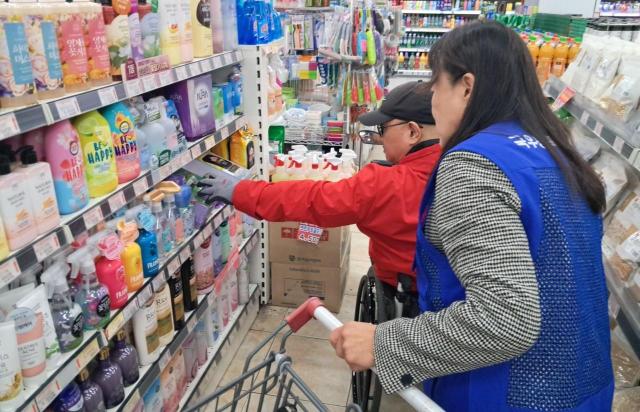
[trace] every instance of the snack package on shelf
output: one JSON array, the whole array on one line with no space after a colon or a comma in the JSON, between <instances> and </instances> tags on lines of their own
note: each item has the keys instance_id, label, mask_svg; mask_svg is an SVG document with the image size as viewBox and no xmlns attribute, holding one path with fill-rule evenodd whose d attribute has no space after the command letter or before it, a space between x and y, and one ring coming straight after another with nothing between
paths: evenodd
<instances>
[{"instance_id":1,"label":"snack package on shelf","mask_svg":"<svg viewBox=\"0 0 640 412\"><path fill-rule=\"evenodd\" d=\"M607 262L614 271L615 275L623 282L628 281L633 272L637 270L640 259L640 232L638 232L638 225L640 225L640 196L637 190L629 192L626 196L620 203L617 210L606 227L602 244L603 254Z\"/></svg>"},{"instance_id":2,"label":"snack package on shelf","mask_svg":"<svg viewBox=\"0 0 640 412\"><path fill-rule=\"evenodd\" d=\"M583 159L587 161L591 161L599 155L601 150L601 146L598 139L589 135L584 128L577 122L573 122L571 129L572 137L577 150Z\"/></svg>"},{"instance_id":3,"label":"snack package on shelf","mask_svg":"<svg viewBox=\"0 0 640 412\"><path fill-rule=\"evenodd\" d=\"M629 120L640 99L640 73L637 71L640 66L640 47L625 47L621 59L617 75L611 84L602 95L599 103L602 108L613 116L625 122Z\"/></svg>"},{"instance_id":4,"label":"snack package on shelf","mask_svg":"<svg viewBox=\"0 0 640 412\"><path fill-rule=\"evenodd\" d=\"M635 356L632 349L621 333L613 332L611 342L611 355L616 388L628 388L636 386L640 381L640 362Z\"/></svg>"},{"instance_id":5,"label":"snack package on shelf","mask_svg":"<svg viewBox=\"0 0 640 412\"><path fill-rule=\"evenodd\" d=\"M599 175L605 186L605 192L607 208L607 212L612 208L619 195L625 188L628 182L628 178L624 161L619 157L609 152L604 152L591 164Z\"/></svg>"}]
</instances>

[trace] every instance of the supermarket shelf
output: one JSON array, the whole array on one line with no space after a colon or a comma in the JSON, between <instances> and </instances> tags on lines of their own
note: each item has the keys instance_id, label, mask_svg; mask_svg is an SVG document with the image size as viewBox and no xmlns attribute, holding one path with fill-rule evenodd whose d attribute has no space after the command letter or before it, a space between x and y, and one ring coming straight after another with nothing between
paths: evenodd
<instances>
[{"instance_id":1,"label":"supermarket shelf","mask_svg":"<svg viewBox=\"0 0 640 412\"><path fill-rule=\"evenodd\" d=\"M451 29L450 28L436 27L406 27L404 32L410 32L431 33L445 33L450 31Z\"/></svg>"},{"instance_id":2,"label":"supermarket shelf","mask_svg":"<svg viewBox=\"0 0 640 412\"><path fill-rule=\"evenodd\" d=\"M432 74L432 70L411 70L401 69L396 72L398 76L418 77L425 78L430 78Z\"/></svg>"},{"instance_id":3,"label":"supermarket shelf","mask_svg":"<svg viewBox=\"0 0 640 412\"><path fill-rule=\"evenodd\" d=\"M332 12L335 8L328 6L330 7L289 7L281 5L276 5L276 9L279 11L284 11L291 14L300 13L328 12Z\"/></svg>"},{"instance_id":4,"label":"supermarket shelf","mask_svg":"<svg viewBox=\"0 0 640 412\"><path fill-rule=\"evenodd\" d=\"M608 290L614 296L620 307L620 310L616 317L616 321L629 341L637 356L640 357L640 306L618 278L612 272L605 262L605 271Z\"/></svg>"},{"instance_id":5,"label":"supermarket shelf","mask_svg":"<svg viewBox=\"0 0 640 412\"><path fill-rule=\"evenodd\" d=\"M55 398L79 373L99 352L99 340L100 332L96 331L85 331L84 341L77 349L62 355L57 367L52 371L48 372L46 381L37 387L24 391L24 402L15 410L23 412L31 412L44 411L51 403Z\"/></svg>"},{"instance_id":6,"label":"supermarket shelf","mask_svg":"<svg viewBox=\"0 0 640 412\"><path fill-rule=\"evenodd\" d=\"M110 409L114 411L133 411L141 398L181 346L184 341L193 330L198 320L200 320L209 306L209 296L198 296L198 308L190 312L185 316L186 326L174 334L173 340L162 351L159 356L159 360L144 369L144 374L141 370L140 378L137 383L125 389L125 400L118 407ZM226 327L224 331L237 329L241 320L247 317L245 315L249 305L242 305L237 308ZM257 285L250 284L250 303L257 302ZM218 350L222 346L217 346ZM193 394L193 388L190 393ZM198 385L193 385L194 388Z\"/></svg>"},{"instance_id":7,"label":"supermarket shelf","mask_svg":"<svg viewBox=\"0 0 640 412\"><path fill-rule=\"evenodd\" d=\"M600 12L600 16L603 17L640 17L640 12Z\"/></svg>"},{"instance_id":8,"label":"supermarket shelf","mask_svg":"<svg viewBox=\"0 0 640 412\"><path fill-rule=\"evenodd\" d=\"M324 146L343 147L343 141L333 141L325 140L321 141L315 140L301 140L289 139L285 139L285 144L300 144L312 146Z\"/></svg>"},{"instance_id":9,"label":"supermarket shelf","mask_svg":"<svg viewBox=\"0 0 640 412\"><path fill-rule=\"evenodd\" d=\"M231 51L204 58L195 60L189 63L174 67L168 70L125 82L115 82L108 86L96 88L73 95L67 95L62 98L44 101L36 105L0 111L0 140L41 127L53 124L61 120L73 117L143 93L147 92L208 72L241 62L243 58L241 51Z\"/></svg>"},{"instance_id":10,"label":"supermarket shelf","mask_svg":"<svg viewBox=\"0 0 640 412\"><path fill-rule=\"evenodd\" d=\"M49 233L10 255L0 262L0 288L19 276L21 272L41 261L69 244L80 234L92 228L119 209L126 205L161 181L223 140L227 138L234 132L246 126L247 120L245 116L240 116L214 133L189 144L189 150L158 169L151 171L145 171L135 180L121 185L113 192L103 197L91 200L88 206L73 214L63 217L61 226Z\"/></svg>"},{"instance_id":11,"label":"supermarket shelf","mask_svg":"<svg viewBox=\"0 0 640 412\"><path fill-rule=\"evenodd\" d=\"M612 117L597 107L597 105L584 96L577 93L563 108L565 109L584 126L613 148L613 150L630 163L632 167L640 171L640 158L638 154L640 150L629 143L632 139L633 133L624 123ZM555 77L551 77L544 85L544 91L554 99L568 86L561 80Z\"/></svg>"},{"instance_id":12,"label":"supermarket shelf","mask_svg":"<svg viewBox=\"0 0 640 412\"><path fill-rule=\"evenodd\" d=\"M126 322L130 320L139 308L142 308L155 291L161 289L166 283L168 278L180 268L181 264L191 257L195 251L213 232L226 219L231 215L232 209L230 206L222 206L212 212L206 223L178 246L174 248L170 256L166 258L160 266L158 274L151 278L147 278L143 287L133 293L129 294L129 299L126 305L122 308L111 312L111 321L104 327L105 341L102 346L107 346L109 340L115 336L118 331Z\"/></svg>"},{"instance_id":13,"label":"supermarket shelf","mask_svg":"<svg viewBox=\"0 0 640 412\"><path fill-rule=\"evenodd\" d=\"M402 12L404 14L420 14L443 15L480 15L482 11L476 10L456 10L458 11L450 10L421 10L407 9L403 9Z\"/></svg>"},{"instance_id":14,"label":"supermarket shelf","mask_svg":"<svg viewBox=\"0 0 640 412\"><path fill-rule=\"evenodd\" d=\"M427 54L430 50L430 47L422 48L419 47L417 48L400 47L398 50L400 52L427 52Z\"/></svg>"}]
</instances>

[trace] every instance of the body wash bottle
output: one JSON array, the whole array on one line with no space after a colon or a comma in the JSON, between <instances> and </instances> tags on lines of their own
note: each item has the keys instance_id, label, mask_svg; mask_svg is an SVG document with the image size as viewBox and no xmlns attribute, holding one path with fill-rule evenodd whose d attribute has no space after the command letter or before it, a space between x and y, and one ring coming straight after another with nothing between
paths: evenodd
<instances>
[{"instance_id":1,"label":"body wash bottle","mask_svg":"<svg viewBox=\"0 0 640 412\"><path fill-rule=\"evenodd\" d=\"M208 293L212 290L214 283L214 269L213 258L211 252L211 248L212 238L210 237L203 242L196 250L193 259L194 265L193 265L196 276L197 294L200 295L204 295Z\"/></svg>"},{"instance_id":2,"label":"body wash bottle","mask_svg":"<svg viewBox=\"0 0 640 412\"><path fill-rule=\"evenodd\" d=\"M136 61L142 60L144 56L142 35L140 19L138 8L138 0L131 0L131 8L130 13L128 17L129 23L132 58Z\"/></svg>"},{"instance_id":3,"label":"body wash bottle","mask_svg":"<svg viewBox=\"0 0 640 412\"><path fill-rule=\"evenodd\" d=\"M38 162L36 153L32 147L28 146L20 152L22 167L16 171L22 174L28 193L29 199L35 219L36 226L39 234L44 234L57 227L60 223L60 215L58 209L55 190L50 165L45 162Z\"/></svg>"},{"instance_id":4,"label":"body wash bottle","mask_svg":"<svg viewBox=\"0 0 640 412\"><path fill-rule=\"evenodd\" d=\"M114 340L114 346L110 356L112 362L118 364L122 372L124 386L127 387L135 383L139 379L138 358L137 349L125 341L126 334L123 330L119 330Z\"/></svg>"},{"instance_id":5,"label":"body wash bottle","mask_svg":"<svg viewBox=\"0 0 640 412\"><path fill-rule=\"evenodd\" d=\"M122 370L118 365L110 360L109 352L109 348L107 347L101 349L98 358L98 365L93 376L93 381L100 386L104 395L105 406L107 409L112 408L120 404L124 399L124 388Z\"/></svg>"},{"instance_id":6,"label":"body wash bottle","mask_svg":"<svg viewBox=\"0 0 640 412\"><path fill-rule=\"evenodd\" d=\"M151 0L152 9L158 12L159 18L160 41L161 53L168 56L172 66L182 63L180 31L181 9L180 0Z\"/></svg>"},{"instance_id":7,"label":"body wash bottle","mask_svg":"<svg viewBox=\"0 0 640 412\"><path fill-rule=\"evenodd\" d=\"M193 39L193 50L195 58L209 56L213 54L212 31L211 26L211 0L190 0L192 33Z\"/></svg>"},{"instance_id":8,"label":"body wash bottle","mask_svg":"<svg viewBox=\"0 0 640 412\"><path fill-rule=\"evenodd\" d=\"M86 47L84 33L84 17L77 3L66 3L62 1L55 1L55 6L58 11L59 9L58 40L65 88L68 93L88 90L90 87L88 57Z\"/></svg>"},{"instance_id":9,"label":"body wash bottle","mask_svg":"<svg viewBox=\"0 0 640 412\"><path fill-rule=\"evenodd\" d=\"M81 371L76 380L81 390L85 409L88 412L105 412L106 410L104 403L104 397L101 387L89 379L89 373L85 367Z\"/></svg>"},{"instance_id":10,"label":"body wash bottle","mask_svg":"<svg viewBox=\"0 0 640 412\"><path fill-rule=\"evenodd\" d=\"M85 207L89 200L89 194L86 182L83 164L83 157L77 132L72 126L69 120L63 120L45 129L45 154L47 161L51 167L55 190L57 203L60 213L64 215L73 213Z\"/></svg>"},{"instance_id":11,"label":"body wash bottle","mask_svg":"<svg viewBox=\"0 0 640 412\"><path fill-rule=\"evenodd\" d=\"M131 8L129 1L113 1L112 6L103 4L103 14L106 27L108 49L110 50L111 73L115 79L123 79L122 66L132 57L130 32L128 15Z\"/></svg>"},{"instance_id":12,"label":"body wash bottle","mask_svg":"<svg viewBox=\"0 0 640 412\"><path fill-rule=\"evenodd\" d=\"M158 330L159 340L161 345L167 345L172 341L174 332L171 299L171 295L169 287L165 284L155 293L156 307L158 323Z\"/></svg>"},{"instance_id":13,"label":"body wash bottle","mask_svg":"<svg viewBox=\"0 0 640 412\"><path fill-rule=\"evenodd\" d=\"M194 54L192 26L192 20L190 4L190 0L178 0L180 3L180 34L181 54L182 62L189 62L193 60Z\"/></svg>"},{"instance_id":14,"label":"body wash bottle","mask_svg":"<svg viewBox=\"0 0 640 412\"><path fill-rule=\"evenodd\" d=\"M54 412L84 412L84 403L82 393L77 384L72 380L60 393L56 398L52 404L52 408Z\"/></svg>"},{"instance_id":15,"label":"body wash bottle","mask_svg":"<svg viewBox=\"0 0 640 412\"><path fill-rule=\"evenodd\" d=\"M157 360L159 352L159 343L157 313L156 309L155 296L151 296L147 302L134 314L133 321L134 338L139 360L140 366L149 365Z\"/></svg>"},{"instance_id":16,"label":"body wash bottle","mask_svg":"<svg viewBox=\"0 0 640 412\"><path fill-rule=\"evenodd\" d=\"M116 168L116 163L109 124L97 111L93 111L74 118L73 123L79 135L81 144L89 194L93 198L103 196L115 190L118 184L118 178Z\"/></svg>"},{"instance_id":17,"label":"body wash bottle","mask_svg":"<svg viewBox=\"0 0 640 412\"><path fill-rule=\"evenodd\" d=\"M193 268L193 262L190 257L188 260L181 265L181 273L183 289L185 311L189 312L197 308L197 292L196 279L195 274Z\"/></svg>"},{"instance_id":18,"label":"body wash bottle","mask_svg":"<svg viewBox=\"0 0 640 412\"><path fill-rule=\"evenodd\" d=\"M138 10L140 21L142 39L142 43L144 58L148 58L157 56L161 54L160 41L160 20L157 11L157 2L156 5L156 9L153 9L152 5L148 4L146 0L140 0L138 6Z\"/></svg>"},{"instance_id":19,"label":"body wash bottle","mask_svg":"<svg viewBox=\"0 0 640 412\"><path fill-rule=\"evenodd\" d=\"M11 167L9 159L5 156L0 155L0 218L4 222L6 235L10 250L16 250L21 248L37 237L37 229L26 189L24 176L11 172Z\"/></svg>"},{"instance_id":20,"label":"body wash bottle","mask_svg":"<svg viewBox=\"0 0 640 412\"><path fill-rule=\"evenodd\" d=\"M99 86L108 84L112 82L112 77L110 71L110 54L107 46L106 27L104 21L101 5L97 3L87 0L74 0L77 4L83 17L84 25L84 33L89 69L89 78L92 86Z\"/></svg>"},{"instance_id":21,"label":"body wash bottle","mask_svg":"<svg viewBox=\"0 0 640 412\"><path fill-rule=\"evenodd\" d=\"M170 289L172 304L172 310L175 330L180 330L185 324L185 316L184 301L183 286L180 269L169 277L168 282Z\"/></svg>"}]
</instances>

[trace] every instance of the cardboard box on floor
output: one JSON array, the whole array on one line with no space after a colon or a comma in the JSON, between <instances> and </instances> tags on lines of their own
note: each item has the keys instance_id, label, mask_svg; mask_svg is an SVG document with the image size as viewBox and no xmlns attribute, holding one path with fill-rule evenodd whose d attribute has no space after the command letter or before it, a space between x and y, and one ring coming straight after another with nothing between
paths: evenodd
<instances>
[{"instance_id":1,"label":"cardboard box on floor","mask_svg":"<svg viewBox=\"0 0 640 412\"><path fill-rule=\"evenodd\" d=\"M269 247L270 251L272 304L290 307L296 307L302 303L309 297L316 296L322 299L329 310L338 312L340 308L349 268L350 246L350 232L348 227L324 229L319 245L314 245L297 240L297 229L299 224L294 222L284 223L270 223L269 230Z\"/></svg>"},{"instance_id":2,"label":"cardboard box on floor","mask_svg":"<svg viewBox=\"0 0 640 412\"><path fill-rule=\"evenodd\" d=\"M269 258L270 262L292 264L306 264L318 266L337 267L342 263L343 253L350 242L350 232L349 227L343 227L324 229L319 244L315 245L297 240L297 230L300 223L294 222L269 223Z\"/></svg>"}]
</instances>

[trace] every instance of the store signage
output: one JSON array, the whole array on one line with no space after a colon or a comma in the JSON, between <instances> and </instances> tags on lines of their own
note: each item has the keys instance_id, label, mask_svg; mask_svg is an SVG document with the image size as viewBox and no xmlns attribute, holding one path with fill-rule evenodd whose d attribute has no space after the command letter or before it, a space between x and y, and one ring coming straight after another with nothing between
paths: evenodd
<instances>
[{"instance_id":1,"label":"store signage","mask_svg":"<svg viewBox=\"0 0 640 412\"><path fill-rule=\"evenodd\" d=\"M304 242L313 244L318 245L322 236L324 230L317 226L310 224L304 223L300 223L297 232L297 240Z\"/></svg>"},{"instance_id":2,"label":"store signage","mask_svg":"<svg viewBox=\"0 0 640 412\"><path fill-rule=\"evenodd\" d=\"M569 87L565 87L560 93L556 99L551 106L552 111L555 112L559 110L567 104L576 94L575 90Z\"/></svg>"}]
</instances>

